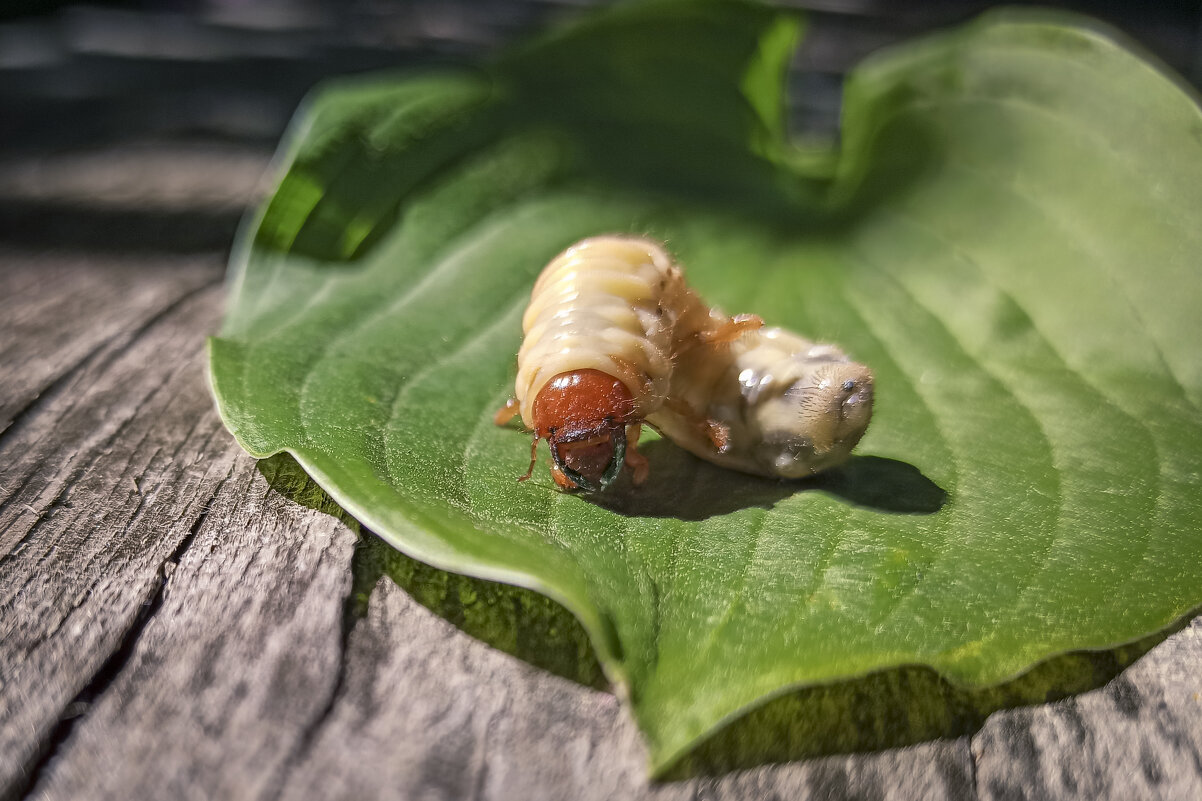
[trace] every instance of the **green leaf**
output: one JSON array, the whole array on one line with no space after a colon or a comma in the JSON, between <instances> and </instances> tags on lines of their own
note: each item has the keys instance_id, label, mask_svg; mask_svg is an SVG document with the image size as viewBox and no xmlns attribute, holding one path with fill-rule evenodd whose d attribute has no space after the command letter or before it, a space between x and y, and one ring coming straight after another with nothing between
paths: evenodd
<instances>
[{"instance_id":1,"label":"green leaf","mask_svg":"<svg viewBox=\"0 0 1202 801\"><path fill-rule=\"evenodd\" d=\"M1202 359L1202 291L1202 114L1190 94L1106 32L1076 18L1010 12L875 56L854 72L846 89L841 149L800 152L782 132L783 74L799 27L763 7L726 2L663 2L617 7L525 48L482 71L365 79L327 86L297 115L279 188L234 252L227 324L210 344L212 381L224 422L251 454L289 452L342 507L402 551L433 566L534 589L563 604L579 619L646 736L653 770L660 772L726 720L792 687L820 685L901 665L928 665L962 687L996 684L1064 651L1107 648L1161 629L1202 602ZM588 234L641 232L666 241L709 301L843 346L877 373L876 419L848 467L807 483L770 482L705 465L664 440L650 443L651 480L595 498L556 493L544 465L523 485L529 436L490 421L512 387L522 311L537 271L563 247Z\"/></svg>"}]
</instances>

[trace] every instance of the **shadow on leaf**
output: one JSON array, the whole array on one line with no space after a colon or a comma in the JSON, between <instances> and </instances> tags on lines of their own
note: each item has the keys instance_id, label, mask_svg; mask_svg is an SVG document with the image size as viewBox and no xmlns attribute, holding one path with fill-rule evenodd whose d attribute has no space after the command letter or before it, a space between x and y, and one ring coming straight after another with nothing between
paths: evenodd
<instances>
[{"instance_id":1,"label":"shadow on leaf","mask_svg":"<svg viewBox=\"0 0 1202 801\"><path fill-rule=\"evenodd\" d=\"M880 750L973 733L994 711L1049 702L1101 687L1166 637L1187 625L1188 617L1169 630L1111 650L1069 653L1046 661L1012 681L980 690L956 687L929 668L914 666L885 670L856 679L792 691L751 710L712 735L659 777L670 781L834 754ZM348 629L365 614L374 587L387 576L421 604L474 638L539 668L597 690L608 685L584 629L565 608L530 590L438 570L401 554L369 532L364 532L352 558L353 586L346 607ZM744 503L772 503L794 492L819 490L836 494L858 504L895 513L929 513L939 509L945 494L909 464L865 455L825 479L798 483L772 482L732 474L723 485L734 484ZM280 454L258 462L258 468L273 489L296 503L339 517L357 530L359 525L320 489L288 454ZM687 495L705 497L707 490L704 477ZM727 473L687 457L710 472ZM871 482L881 482L888 489L868 490Z\"/></svg>"},{"instance_id":2,"label":"shadow on leaf","mask_svg":"<svg viewBox=\"0 0 1202 801\"><path fill-rule=\"evenodd\" d=\"M916 467L906 462L874 456L853 456L849 462L839 468L829 471L801 484L804 488L823 491L841 498L855 505L885 512L903 514L932 514L940 510L947 499L947 493L927 477Z\"/></svg>"},{"instance_id":3,"label":"shadow on leaf","mask_svg":"<svg viewBox=\"0 0 1202 801\"><path fill-rule=\"evenodd\" d=\"M889 513L930 514L937 512L947 500L947 493L912 465L896 460L871 456L853 456L845 465L810 479L798 480L773 480L720 469L660 440L651 443L643 450L650 463L650 477L644 486L634 487L627 476L604 494L584 496L590 502L623 516L667 518L697 521L751 507L771 508L780 501L797 493L819 491L836 496L855 505Z\"/></svg>"}]
</instances>

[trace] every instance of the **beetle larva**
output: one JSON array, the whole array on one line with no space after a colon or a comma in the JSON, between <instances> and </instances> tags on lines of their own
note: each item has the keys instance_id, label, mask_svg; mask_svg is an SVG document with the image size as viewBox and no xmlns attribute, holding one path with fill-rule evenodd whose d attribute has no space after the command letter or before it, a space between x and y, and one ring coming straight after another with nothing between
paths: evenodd
<instances>
[{"instance_id":1,"label":"beetle larva","mask_svg":"<svg viewBox=\"0 0 1202 801\"><path fill-rule=\"evenodd\" d=\"M638 484L647 476L647 462L636 450L641 422L662 407L671 380L673 355L681 338L708 343L761 324L758 318L727 318L708 309L686 285L681 270L660 246L645 238L612 235L581 240L551 261L537 279L523 321L524 340L519 351L515 395L496 415L496 423L503 424L519 413L527 429L534 432L528 478L534 468L538 439L547 439L552 457L552 476L562 489L600 490L614 481L624 465L629 465Z\"/></svg>"},{"instance_id":2,"label":"beetle larva","mask_svg":"<svg viewBox=\"0 0 1202 801\"><path fill-rule=\"evenodd\" d=\"M815 343L778 327L746 332L731 342L718 346L699 344L678 353L666 403L646 421L680 446L715 464L759 475L793 478L808 476L845 461L866 430L871 416L873 397L873 377L868 368L849 359L837 346ZM700 418L725 430L724 441L718 441L696 423Z\"/></svg>"}]
</instances>

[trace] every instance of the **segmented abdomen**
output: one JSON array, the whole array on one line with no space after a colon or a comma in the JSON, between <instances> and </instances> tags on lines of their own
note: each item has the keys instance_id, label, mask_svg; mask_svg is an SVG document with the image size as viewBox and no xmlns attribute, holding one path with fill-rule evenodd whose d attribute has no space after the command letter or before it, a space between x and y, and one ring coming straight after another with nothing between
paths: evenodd
<instances>
[{"instance_id":1,"label":"segmented abdomen","mask_svg":"<svg viewBox=\"0 0 1202 801\"><path fill-rule=\"evenodd\" d=\"M557 374L584 369L596 369L623 382L635 400L634 418L642 418L659 408L668 389L671 374L674 331L682 315L697 314L700 303L686 287L679 268L662 248L647 239L622 236L598 236L580 241L552 260L539 275L523 320L524 337L519 354L515 392L524 424L534 430L533 403L540 390Z\"/></svg>"}]
</instances>

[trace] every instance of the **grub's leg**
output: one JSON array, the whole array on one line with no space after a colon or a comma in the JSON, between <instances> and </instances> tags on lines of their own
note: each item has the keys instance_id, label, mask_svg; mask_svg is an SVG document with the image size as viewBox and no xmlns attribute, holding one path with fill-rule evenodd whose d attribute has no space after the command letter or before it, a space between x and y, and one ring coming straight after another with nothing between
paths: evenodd
<instances>
[{"instance_id":1,"label":"grub's leg","mask_svg":"<svg viewBox=\"0 0 1202 801\"><path fill-rule=\"evenodd\" d=\"M531 477L537 461L537 448L540 437L537 432L535 432L531 447L530 458L528 469L524 475L520 476L517 480L522 483Z\"/></svg>"},{"instance_id":2,"label":"grub's leg","mask_svg":"<svg viewBox=\"0 0 1202 801\"><path fill-rule=\"evenodd\" d=\"M517 399L510 397L505 403L494 415L494 423L499 426L505 425L513 419L519 413L519 405Z\"/></svg>"},{"instance_id":3,"label":"grub's leg","mask_svg":"<svg viewBox=\"0 0 1202 801\"><path fill-rule=\"evenodd\" d=\"M764 326L764 321L758 315L750 314L740 314L732 317L719 327L711 331L700 331L698 336L701 343L709 345L731 343L745 332L756 330Z\"/></svg>"},{"instance_id":4,"label":"grub's leg","mask_svg":"<svg viewBox=\"0 0 1202 801\"><path fill-rule=\"evenodd\" d=\"M667 398L664 405L671 411L678 415L703 436L710 441L718 454L725 453L729 448L729 428L715 420L706 417L685 402L675 398Z\"/></svg>"},{"instance_id":5,"label":"grub's leg","mask_svg":"<svg viewBox=\"0 0 1202 801\"><path fill-rule=\"evenodd\" d=\"M635 485L641 485L649 475L649 461L637 449L638 440L641 434L641 424L635 424L628 429L625 457L625 466L632 470L632 480Z\"/></svg>"}]
</instances>

